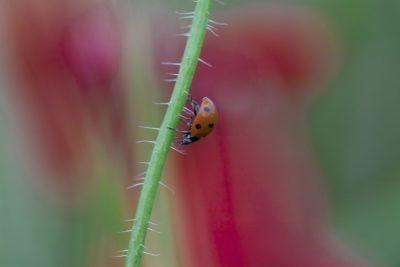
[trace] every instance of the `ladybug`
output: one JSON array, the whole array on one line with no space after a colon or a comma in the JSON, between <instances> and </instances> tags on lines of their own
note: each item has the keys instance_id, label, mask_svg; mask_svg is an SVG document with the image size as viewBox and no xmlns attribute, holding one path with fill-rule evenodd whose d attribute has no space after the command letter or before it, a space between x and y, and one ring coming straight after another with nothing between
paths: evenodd
<instances>
[{"instance_id":1,"label":"ladybug","mask_svg":"<svg viewBox=\"0 0 400 267\"><path fill-rule=\"evenodd\" d=\"M192 110L185 107L184 112L191 116L186 122L188 129L187 131L180 131L183 133L183 137L179 144L183 145L187 145L197 141L201 138L206 136L212 132L216 125L218 121L218 114L217 109L214 103L207 97L203 97L200 105L194 100L189 96L188 100L191 102Z\"/></svg>"}]
</instances>

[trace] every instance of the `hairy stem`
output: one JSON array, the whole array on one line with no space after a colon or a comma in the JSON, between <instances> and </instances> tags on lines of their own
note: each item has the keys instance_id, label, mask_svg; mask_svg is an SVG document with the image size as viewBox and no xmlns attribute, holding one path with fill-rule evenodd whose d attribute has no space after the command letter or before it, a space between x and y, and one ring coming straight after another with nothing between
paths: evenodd
<instances>
[{"instance_id":1,"label":"hairy stem","mask_svg":"<svg viewBox=\"0 0 400 267\"><path fill-rule=\"evenodd\" d=\"M169 128L176 128L179 121L179 116L185 104L199 58L207 27L211 0L198 0L195 9L192 22L192 25L184 52L180 67L179 74L164 118L152 152L145 178L143 187L140 195L135 218L129 243L125 267L139 267L144 248L144 244L148 226L162 171L175 133Z\"/></svg>"}]
</instances>

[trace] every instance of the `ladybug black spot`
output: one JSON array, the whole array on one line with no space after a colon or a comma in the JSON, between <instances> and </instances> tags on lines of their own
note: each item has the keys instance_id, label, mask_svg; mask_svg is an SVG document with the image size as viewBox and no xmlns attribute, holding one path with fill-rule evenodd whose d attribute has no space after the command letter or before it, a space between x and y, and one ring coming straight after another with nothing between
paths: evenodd
<instances>
[{"instance_id":1,"label":"ladybug black spot","mask_svg":"<svg viewBox=\"0 0 400 267\"><path fill-rule=\"evenodd\" d=\"M206 112L210 112L210 108L207 106L202 109Z\"/></svg>"},{"instance_id":2,"label":"ladybug black spot","mask_svg":"<svg viewBox=\"0 0 400 267\"><path fill-rule=\"evenodd\" d=\"M201 124L197 124L195 125L196 129L201 129Z\"/></svg>"},{"instance_id":3,"label":"ladybug black spot","mask_svg":"<svg viewBox=\"0 0 400 267\"><path fill-rule=\"evenodd\" d=\"M210 127L208 128L213 128L214 124L212 123L211 122L208 126Z\"/></svg>"}]
</instances>

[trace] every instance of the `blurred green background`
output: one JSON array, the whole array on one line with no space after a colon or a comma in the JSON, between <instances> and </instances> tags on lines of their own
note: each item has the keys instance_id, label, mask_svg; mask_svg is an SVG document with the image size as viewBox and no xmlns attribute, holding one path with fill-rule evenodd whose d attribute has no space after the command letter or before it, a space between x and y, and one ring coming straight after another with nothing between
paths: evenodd
<instances>
[{"instance_id":1,"label":"blurred green background","mask_svg":"<svg viewBox=\"0 0 400 267\"><path fill-rule=\"evenodd\" d=\"M366 254L371 255L388 266L400 266L400 255L398 251L400 244L400 212L398 208L400 201L400 146L397 140L400 135L399 114L400 84L398 76L400 57L398 50L400 46L400 37L398 28L400 11L400 1L325 1L319 4L337 26L343 42L343 55L338 75L323 94L315 102L309 112L311 137L322 171L327 179L326 184L330 194L335 226L343 238L361 248Z\"/></svg>"},{"instance_id":2,"label":"blurred green background","mask_svg":"<svg viewBox=\"0 0 400 267\"><path fill-rule=\"evenodd\" d=\"M399 73L400 67L400 0L294 0L290 1L269 1L279 3L286 2L300 6L315 7L330 20L337 30L341 48L338 71L328 84L314 100L308 111L308 122L310 137L323 176L331 207L330 214L333 226L347 243L386 266L393 267L400 266L400 208L400 122L400 89ZM122 184L115 173L109 170L96 179L85 204L78 211L50 203L47 197L41 194L40 188L33 186L20 177L29 176L28 171L21 166L18 155L23 149L16 139L7 103L1 96L0 101L0 266L59 266L87 266L88 255L95 253L87 249L92 244L98 245L101 235L112 237L116 246L126 244L126 239L114 234L122 229L123 209L121 192ZM150 1L148 5L156 3L171 10L171 17L174 10L186 10L192 6L191 1ZM227 5L215 7L220 10L248 4L255 1L227 1ZM0 83L2 87L6 86L5 77L0 75ZM134 8L126 0L123 5Z\"/></svg>"}]
</instances>

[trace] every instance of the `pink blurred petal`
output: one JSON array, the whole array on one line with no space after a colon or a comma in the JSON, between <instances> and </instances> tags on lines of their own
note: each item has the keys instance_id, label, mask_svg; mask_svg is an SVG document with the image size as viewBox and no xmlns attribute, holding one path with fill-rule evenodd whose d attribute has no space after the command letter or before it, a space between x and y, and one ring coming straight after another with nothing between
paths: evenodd
<instances>
[{"instance_id":1,"label":"pink blurred petal","mask_svg":"<svg viewBox=\"0 0 400 267\"><path fill-rule=\"evenodd\" d=\"M15 0L5 3L6 26L11 61L9 65L16 77L15 86L10 92L16 100L16 109L22 111L20 120L25 132L23 136L28 140L29 146L24 151L29 154L38 170L39 176L45 180L46 189L50 186L59 193L63 193L66 198L71 197L70 193L82 190L82 183L93 175L93 163L96 157L92 153L95 138L105 138L102 143L110 147L113 152L123 159L126 167L132 156L131 143L124 92L110 85L116 76L117 65L119 64L120 44L119 26L115 23L112 11L105 6L96 6L85 13L81 1L45 0ZM99 89L87 94L87 87ZM68 44L63 51L59 49ZM79 17L72 21L71 17ZM116 155L109 153L110 157Z\"/></svg>"},{"instance_id":2,"label":"pink blurred petal","mask_svg":"<svg viewBox=\"0 0 400 267\"><path fill-rule=\"evenodd\" d=\"M61 45L65 61L79 82L85 87L101 86L103 88L108 88L111 84L115 77L120 59L121 46L120 42L121 38L118 25L112 12L107 6L96 6L80 15L67 26L62 38Z\"/></svg>"},{"instance_id":3,"label":"pink blurred petal","mask_svg":"<svg viewBox=\"0 0 400 267\"><path fill-rule=\"evenodd\" d=\"M261 267L265 266L284 267L328 267L367 266L364 261L347 252L334 242L327 226L326 206L318 172L309 150L304 123L304 96L317 85L321 84L330 74L334 64L335 47L330 29L321 17L305 9L259 5L217 15L218 20L229 23L228 27L219 27L220 38L209 36L206 40L201 57L213 64L213 69L200 64L191 91L196 99L206 95L214 100L219 109L220 122L215 131L206 138L188 147L188 155L181 160L182 178L179 182L183 196L179 202L184 207L185 225L187 237L185 249L193 259L189 266L226 267ZM170 58L172 54L163 42L160 55Z\"/></svg>"}]
</instances>

